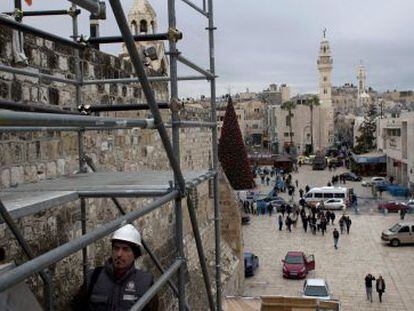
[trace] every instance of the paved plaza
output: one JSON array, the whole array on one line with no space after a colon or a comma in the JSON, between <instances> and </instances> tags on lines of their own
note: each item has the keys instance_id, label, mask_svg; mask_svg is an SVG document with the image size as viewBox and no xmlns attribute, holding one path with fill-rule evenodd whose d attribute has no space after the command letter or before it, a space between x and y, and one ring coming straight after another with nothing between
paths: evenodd
<instances>
[{"instance_id":1,"label":"paved plaza","mask_svg":"<svg viewBox=\"0 0 414 311\"><path fill-rule=\"evenodd\" d=\"M339 240L338 251L333 248L332 225L328 226L327 235L304 233L300 220L290 234L284 226L282 231L277 231L276 216L251 216L251 224L243 227L244 250L254 252L260 258L260 266L255 276L245 279L244 296L276 295L301 296L303 280L287 280L282 277L282 261L287 251L298 250L315 255L316 269L308 274L308 278L324 278L329 284L334 298L340 299L343 310L390 310L394 311L405 310L414 310L414 245L395 248L383 244L380 239L381 232L400 219L397 214L382 215L375 209L377 202L370 198L370 189L362 187L359 183L347 182L346 186L354 188L357 195L366 199L360 200L360 213L356 216L352 211L348 212L352 221L350 233L341 235ZM312 171L309 165L301 168L299 173L292 173L293 180L298 179L300 188L304 188L307 183L311 187L325 185L333 174L338 174L344 170L334 172L324 171ZM368 271L376 277L380 274L384 277L386 284L386 291L383 296L383 303L380 305L375 288L373 293L374 303L366 301L364 278ZM270 187L259 185L260 190L267 191ZM414 220L414 215L406 215L406 220ZM337 224L339 212L334 224Z\"/></svg>"}]
</instances>

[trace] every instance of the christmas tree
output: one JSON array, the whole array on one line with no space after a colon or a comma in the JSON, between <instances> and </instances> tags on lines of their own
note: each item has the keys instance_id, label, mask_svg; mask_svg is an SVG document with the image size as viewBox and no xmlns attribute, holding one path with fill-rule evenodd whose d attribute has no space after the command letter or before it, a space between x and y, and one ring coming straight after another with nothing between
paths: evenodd
<instances>
[{"instance_id":1,"label":"christmas tree","mask_svg":"<svg viewBox=\"0 0 414 311\"><path fill-rule=\"evenodd\" d=\"M228 102L219 141L218 152L219 160L224 171L231 185L235 190L250 189L255 187L255 185L247 153L237 119L231 96L228 97Z\"/></svg>"}]
</instances>

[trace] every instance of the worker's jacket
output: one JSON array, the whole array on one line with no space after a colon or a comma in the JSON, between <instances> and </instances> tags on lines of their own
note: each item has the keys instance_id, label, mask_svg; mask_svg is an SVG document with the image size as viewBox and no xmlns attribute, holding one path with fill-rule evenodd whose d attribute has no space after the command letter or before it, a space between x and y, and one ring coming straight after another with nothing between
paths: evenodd
<instances>
[{"instance_id":1,"label":"worker's jacket","mask_svg":"<svg viewBox=\"0 0 414 311\"><path fill-rule=\"evenodd\" d=\"M150 273L137 269L133 266L128 270L122 278L118 279L115 278L112 264L107 263L103 268L94 285L90 296L88 310L95 311L120 311L129 310L144 294L151 286L153 283L153 278ZM158 300L156 295L146 306L143 310L158 310ZM88 286L89 286L93 272L93 269L88 275Z\"/></svg>"}]
</instances>

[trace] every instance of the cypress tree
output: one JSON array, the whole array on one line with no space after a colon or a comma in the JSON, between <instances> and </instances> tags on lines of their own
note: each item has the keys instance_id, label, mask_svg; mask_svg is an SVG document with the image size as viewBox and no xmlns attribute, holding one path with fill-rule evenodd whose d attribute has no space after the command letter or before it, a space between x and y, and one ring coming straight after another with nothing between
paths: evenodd
<instances>
[{"instance_id":1,"label":"cypress tree","mask_svg":"<svg viewBox=\"0 0 414 311\"><path fill-rule=\"evenodd\" d=\"M219 161L231 185L235 190L250 189L255 187L252 172L245 145L243 141L242 136L231 97L229 96L220 137L219 141L218 150Z\"/></svg>"}]
</instances>

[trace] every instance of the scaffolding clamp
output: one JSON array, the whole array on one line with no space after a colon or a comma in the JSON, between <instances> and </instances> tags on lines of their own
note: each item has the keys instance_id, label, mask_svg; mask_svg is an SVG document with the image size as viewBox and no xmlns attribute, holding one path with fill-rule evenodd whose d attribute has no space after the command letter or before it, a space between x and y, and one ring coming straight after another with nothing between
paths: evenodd
<instances>
[{"instance_id":1,"label":"scaffolding clamp","mask_svg":"<svg viewBox=\"0 0 414 311\"><path fill-rule=\"evenodd\" d=\"M174 97L175 98L171 98L169 106L172 113L178 113L184 106L183 104L178 98Z\"/></svg>"},{"instance_id":2,"label":"scaffolding clamp","mask_svg":"<svg viewBox=\"0 0 414 311\"><path fill-rule=\"evenodd\" d=\"M183 36L182 32L181 32L175 28L169 28L168 33L168 38L169 40L177 42L177 41L182 39L183 37Z\"/></svg>"},{"instance_id":3,"label":"scaffolding clamp","mask_svg":"<svg viewBox=\"0 0 414 311\"><path fill-rule=\"evenodd\" d=\"M72 6L67 10L67 14L71 17L73 17L71 18L75 17L81 13L80 9L76 9L76 7L72 7Z\"/></svg>"},{"instance_id":4,"label":"scaffolding clamp","mask_svg":"<svg viewBox=\"0 0 414 311\"><path fill-rule=\"evenodd\" d=\"M23 17L23 11L21 9L17 8L15 8L13 15L14 16L16 21L21 22Z\"/></svg>"}]
</instances>

